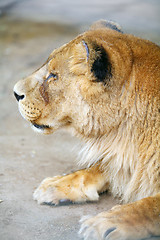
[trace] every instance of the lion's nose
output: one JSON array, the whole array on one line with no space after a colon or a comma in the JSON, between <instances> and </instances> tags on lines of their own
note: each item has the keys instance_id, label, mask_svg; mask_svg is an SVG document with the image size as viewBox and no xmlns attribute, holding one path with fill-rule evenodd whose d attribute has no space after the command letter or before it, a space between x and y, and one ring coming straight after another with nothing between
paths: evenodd
<instances>
[{"instance_id":1,"label":"lion's nose","mask_svg":"<svg viewBox=\"0 0 160 240\"><path fill-rule=\"evenodd\" d=\"M18 95L14 90L14 96L16 97L17 101L24 99L25 95Z\"/></svg>"}]
</instances>

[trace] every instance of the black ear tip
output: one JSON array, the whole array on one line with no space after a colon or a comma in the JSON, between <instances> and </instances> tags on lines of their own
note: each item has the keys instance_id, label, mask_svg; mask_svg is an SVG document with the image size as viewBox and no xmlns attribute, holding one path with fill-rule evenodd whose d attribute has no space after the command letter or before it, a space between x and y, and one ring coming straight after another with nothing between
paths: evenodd
<instances>
[{"instance_id":1,"label":"black ear tip","mask_svg":"<svg viewBox=\"0 0 160 240\"><path fill-rule=\"evenodd\" d=\"M108 28L114 30L118 32L123 33L123 32L120 25L117 23L116 22L103 20L100 20L95 22L91 25L90 29L93 30L103 28Z\"/></svg>"},{"instance_id":2,"label":"black ear tip","mask_svg":"<svg viewBox=\"0 0 160 240\"><path fill-rule=\"evenodd\" d=\"M120 25L119 24L112 21L106 21L106 27L121 33L123 33L123 32Z\"/></svg>"}]
</instances>

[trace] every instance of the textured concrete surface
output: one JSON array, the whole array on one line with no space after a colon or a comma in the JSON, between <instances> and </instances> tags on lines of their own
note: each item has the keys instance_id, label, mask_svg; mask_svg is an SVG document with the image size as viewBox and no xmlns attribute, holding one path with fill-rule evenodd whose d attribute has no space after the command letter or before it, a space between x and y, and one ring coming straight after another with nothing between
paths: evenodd
<instances>
[{"instance_id":1,"label":"textured concrete surface","mask_svg":"<svg viewBox=\"0 0 160 240\"><path fill-rule=\"evenodd\" d=\"M43 240L54 240L58 239L63 240L76 240L80 239L77 234L79 227L79 218L84 215L96 214L102 211L109 209L118 202L106 193L101 196L98 203L77 204L65 206L50 207L45 205L39 206L32 198L32 194L34 190L43 179L47 177L70 172L78 169L76 162L77 154L77 150L74 150L75 145L79 147L80 144L78 140L63 132L58 132L50 136L44 136L36 134L31 130L29 124L22 119L18 111L16 102L13 96L12 89L17 80L28 75L43 63L53 49L70 40L89 25L93 21L100 18L112 19L119 22L125 30L149 39L159 43L160 41L160 23L159 18L160 2L155 0L150 1L122 0L113 1L109 0L90 1L88 0L79 2L70 0L53 1L49 0L41 1L35 0L21 1L5 0L0 2L0 114L0 201L0 238L2 240Z\"/></svg>"}]
</instances>

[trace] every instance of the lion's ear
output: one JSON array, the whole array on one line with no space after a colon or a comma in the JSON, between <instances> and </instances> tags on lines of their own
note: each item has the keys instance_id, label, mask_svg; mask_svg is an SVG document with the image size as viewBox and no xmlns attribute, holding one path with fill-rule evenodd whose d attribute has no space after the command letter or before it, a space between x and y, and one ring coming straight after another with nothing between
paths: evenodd
<instances>
[{"instance_id":1,"label":"lion's ear","mask_svg":"<svg viewBox=\"0 0 160 240\"><path fill-rule=\"evenodd\" d=\"M90 29L93 30L99 29L102 28L108 28L116 31L119 32L123 33L119 24L112 21L100 20L95 22L91 25Z\"/></svg>"},{"instance_id":2,"label":"lion's ear","mask_svg":"<svg viewBox=\"0 0 160 240\"><path fill-rule=\"evenodd\" d=\"M94 77L94 80L98 82L103 82L106 84L109 79L111 79L112 75L112 68L109 56L106 51L102 45L99 45L95 42L87 41L87 42L83 40L83 44L85 48L86 52L87 61L89 65L89 68Z\"/></svg>"}]
</instances>

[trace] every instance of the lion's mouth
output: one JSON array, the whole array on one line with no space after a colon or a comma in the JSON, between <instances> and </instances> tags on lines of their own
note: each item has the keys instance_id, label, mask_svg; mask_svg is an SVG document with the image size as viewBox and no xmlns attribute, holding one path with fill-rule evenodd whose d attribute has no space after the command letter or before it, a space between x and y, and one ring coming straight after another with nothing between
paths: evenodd
<instances>
[{"instance_id":1,"label":"lion's mouth","mask_svg":"<svg viewBox=\"0 0 160 240\"><path fill-rule=\"evenodd\" d=\"M34 123L31 124L35 127L35 128L43 130L45 129L49 129L51 128L47 125L41 125Z\"/></svg>"}]
</instances>

